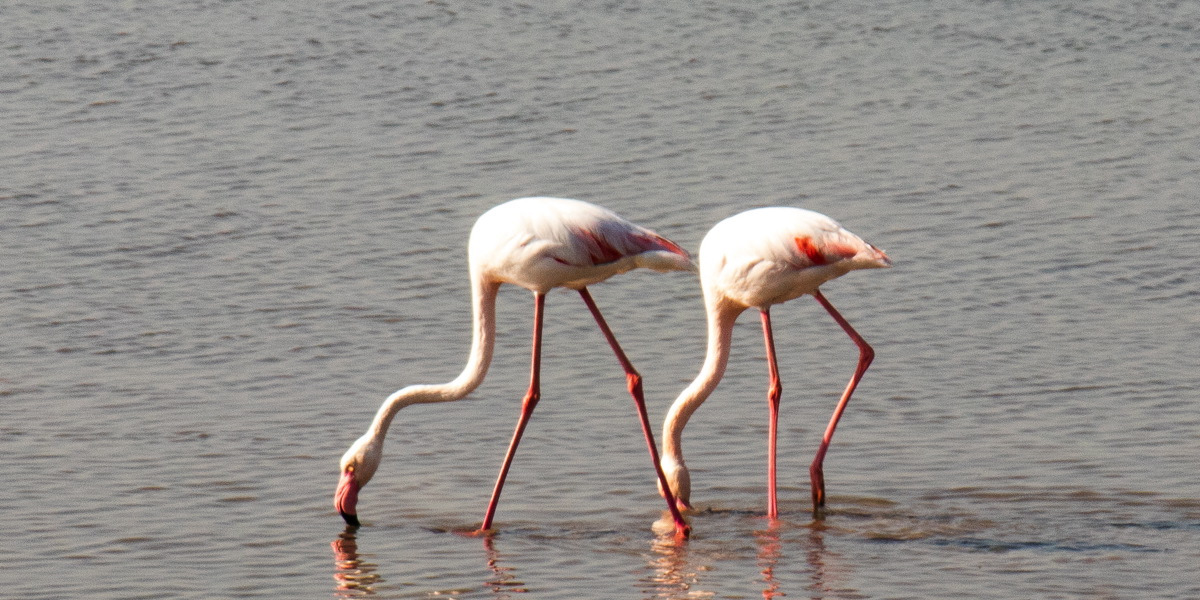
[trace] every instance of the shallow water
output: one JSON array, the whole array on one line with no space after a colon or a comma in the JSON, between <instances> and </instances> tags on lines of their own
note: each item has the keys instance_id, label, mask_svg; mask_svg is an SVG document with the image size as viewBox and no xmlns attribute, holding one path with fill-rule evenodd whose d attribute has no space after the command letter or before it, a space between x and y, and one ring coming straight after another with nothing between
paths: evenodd
<instances>
[{"instance_id":1,"label":"shallow water","mask_svg":"<svg viewBox=\"0 0 1200 600\"><path fill-rule=\"evenodd\" d=\"M1197 598L1200 522L1197 281L1188 275L1198 243L1200 11L1185 4L937 2L767 3L739 9L724 3L359 3L265 2L8 4L0 53L0 203L6 252L0 264L0 433L4 595L23 598L422 597ZM459 534L478 525L525 386L531 302L524 290L502 290L497 354L486 383L463 403L409 408L395 421L382 468L361 496L362 529L346 532L330 503L339 458L389 392L408 383L449 381L460 370L468 345L465 237L475 217L496 202L533 193L576 197L603 204L693 249L717 220L751 206L785 204L823 211L889 252L897 268L850 274L823 289L878 352L827 457L828 515L811 519L806 465L856 357L853 345L813 302L802 299L773 310L784 388L781 428L781 520L765 521L765 368L757 319L742 316L727 377L684 435L693 481L693 539L681 545L653 533L662 508L619 369L575 295L549 296L542 401L516 460L490 541ZM644 381L655 426L703 358L703 315L698 287L689 274L635 272L591 289Z\"/></svg>"}]
</instances>

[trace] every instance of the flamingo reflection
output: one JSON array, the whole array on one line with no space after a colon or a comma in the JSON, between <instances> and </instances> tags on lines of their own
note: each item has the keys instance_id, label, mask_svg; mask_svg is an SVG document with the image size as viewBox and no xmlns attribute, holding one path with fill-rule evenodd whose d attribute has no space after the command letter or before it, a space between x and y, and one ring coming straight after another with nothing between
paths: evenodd
<instances>
[{"instance_id":1,"label":"flamingo reflection","mask_svg":"<svg viewBox=\"0 0 1200 600\"><path fill-rule=\"evenodd\" d=\"M335 569L333 575L336 584L334 598L356 598L376 595L375 586L383 581L382 577L376 572L378 565L363 561L358 553L356 535L352 527L348 528L331 542L334 558Z\"/></svg>"},{"instance_id":2,"label":"flamingo reflection","mask_svg":"<svg viewBox=\"0 0 1200 600\"><path fill-rule=\"evenodd\" d=\"M859 592L849 585L852 568L839 553L827 549L824 540L824 533L827 527L821 521L814 521L808 528L806 557L810 582L807 588L812 598L824 598L827 594L842 595L855 595Z\"/></svg>"},{"instance_id":3,"label":"flamingo reflection","mask_svg":"<svg viewBox=\"0 0 1200 600\"><path fill-rule=\"evenodd\" d=\"M764 600L770 600L778 596L786 596L784 592L780 591L780 585L773 574L781 554L781 546L778 520L770 519L766 530L755 532L755 537L759 543L758 560L765 586L762 593Z\"/></svg>"},{"instance_id":4,"label":"flamingo reflection","mask_svg":"<svg viewBox=\"0 0 1200 600\"><path fill-rule=\"evenodd\" d=\"M644 589L645 598L651 598L671 600L680 600L706 596L710 595L699 588L700 573L711 570L711 565L699 564L691 564L700 557L690 553L688 545L678 543L677 539L661 536L651 541L652 554L649 565L651 573Z\"/></svg>"},{"instance_id":5,"label":"flamingo reflection","mask_svg":"<svg viewBox=\"0 0 1200 600\"><path fill-rule=\"evenodd\" d=\"M496 550L494 546L494 538L490 537L484 538L484 545L487 558L487 566L493 572L493 576L485 581L484 585L494 593L497 598L512 598L511 593L525 593L529 591L523 582L516 577L514 568L501 565L499 561L500 554Z\"/></svg>"},{"instance_id":6,"label":"flamingo reflection","mask_svg":"<svg viewBox=\"0 0 1200 600\"><path fill-rule=\"evenodd\" d=\"M775 600L796 596L805 598L860 597L852 584L853 568L844 556L826 546L825 535L835 533L825 522L794 523L783 520L742 519L733 512L708 509L703 513L714 518L709 524L710 537L681 542L669 536L661 536L651 542L647 576L642 579L642 597L648 600L693 600L697 598L724 597L731 592L747 598L749 590L728 588L739 586L737 568L756 568L763 600ZM722 530L718 521L721 516L733 518Z\"/></svg>"}]
</instances>

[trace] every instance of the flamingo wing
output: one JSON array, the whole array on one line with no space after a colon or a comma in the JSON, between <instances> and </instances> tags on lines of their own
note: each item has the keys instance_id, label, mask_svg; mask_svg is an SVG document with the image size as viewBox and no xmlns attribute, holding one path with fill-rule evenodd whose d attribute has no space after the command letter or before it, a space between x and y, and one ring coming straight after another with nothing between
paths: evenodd
<instances>
[{"instance_id":1,"label":"flamingo wing","mask_svg":"<svg viewBox=\"0 0 1200 600\"><path fill-rule=\"evenodd\" d=\"M884 254L828 217L812 211L788 207L771 207L747 211L726 219L712 229L701 245L701 278L709 292L727 296L744 305L762 308L789 300L816 290L818 286L853 269L890 264Z\"/></svg>"},{"instance_id":2,"label":"flamingo wing","mask_svg":"<svg viewBox=\"0 0 1200 600\"><path fill-rule=\"evenodd\" d=\"M577 289L639 267L645 267L660 271L693 269L690 255L679 246L649 230L636 225L607 209L577 200L538 197L514 200L493 208L480 218L472 232L470 252L475 262L495 279L542 292L559 286Z\"/></svg>"}]
</instances>

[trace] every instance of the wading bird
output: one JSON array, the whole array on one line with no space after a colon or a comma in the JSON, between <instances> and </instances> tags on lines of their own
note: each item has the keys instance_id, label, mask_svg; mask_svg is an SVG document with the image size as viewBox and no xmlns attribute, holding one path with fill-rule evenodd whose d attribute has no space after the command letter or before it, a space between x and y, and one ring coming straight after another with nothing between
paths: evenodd
<instances>
[{"instance_id":1,"label":"wading bird","mask_svg":"<svg viewBox=\"0 0 1200 600\"><path fill-rule=\"evenodd\" d=\"M558 286L578 291L626 373L627 384L637 409L661 490L666 486L643 397L641 378L617 342L586 287L641 266L658 271L695 270L689 254L674 243L603 208L577 200L538 197L516 199L491 208L477 219L467 244L472 295L473 337L467 364L459 376L446 384L407 386L385 399L366 433L350 446L340 461L341 476L333 503L348 525L359 526L355 508L360 490L373 476L381 461L384 438L397 411L412 404L455 401L464 397L482 383L492 358L495 333L495 301L501 283L515 284L533 291L534 307L531 377L520 415L491 496L479 533L490 531L502 488L523 432L540 397L539 379L543 315L546 292ZM668 489L665 494L678 536L687 536L689 529Z\"/></svg>"},{"instance_id":2,"label":"wading bird","mask_svg":"<svg viewBox=\"0 0 1200 600\"><path fill-rule=\"evenodd\" d=\"M777 519L776 480L776 445L778 410L781 392L769 310L771 306L808 294L817 299L860 349L858 365L833 414L810 468L814 513L825 503L822 463L837 424L851 396L873 358L874 351L823 295L818 286L852 270L892 266L886 254L820 213L791 207L771 207L750 210L727 218L713 227L703 240L699 252L700 277L707 317L708 339L706 357L699 375L684 389L669 410L664 423L662 465L671 490L662 490L667 499L674 495L680 509L690 509L690 477L682 453L682 432L690 416L710 395L723 376L728 360L733 326L738 316L749 307L759 309L767 353L769 377L768 396L768 517Z\"/></svg>"}]
</instances>

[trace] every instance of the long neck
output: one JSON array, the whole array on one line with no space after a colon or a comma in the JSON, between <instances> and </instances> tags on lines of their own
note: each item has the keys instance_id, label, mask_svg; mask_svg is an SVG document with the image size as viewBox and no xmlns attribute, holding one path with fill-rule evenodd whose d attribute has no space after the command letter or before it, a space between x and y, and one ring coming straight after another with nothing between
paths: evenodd
<instances>
[{"instance_id":1,"label":"long neck","mask_svg":"<svg viewBox=\"0 0 1200 600\"><path fill-rule=\"evenodd\" d=\"M682 432L691 415L709 396L721 380L727 365L734 322L738 316L746 308L726 300L706 298L708 336L706 358L698 375L680 394L669 410L664 424L663 437L663 457L669 457L679 463L683 463L682 448Z\"/></svg>"},{"instance_id":2,"label":"long neck","mask_svg":"<svg viewBox=\"0 0 1200 600\"><path fill-rule=\"evenodd\" d=\"M493 355L495 335L495 306L499 283L472 273L472 344L467 362L462 372L452 381L442 384L408 386L394 393L385 400L375 416L370 432L381 441L385 435L396 413L402 408L412 404L445 402L459 400L478 387L485 377Z\"/></svg>"}]
</instances>

